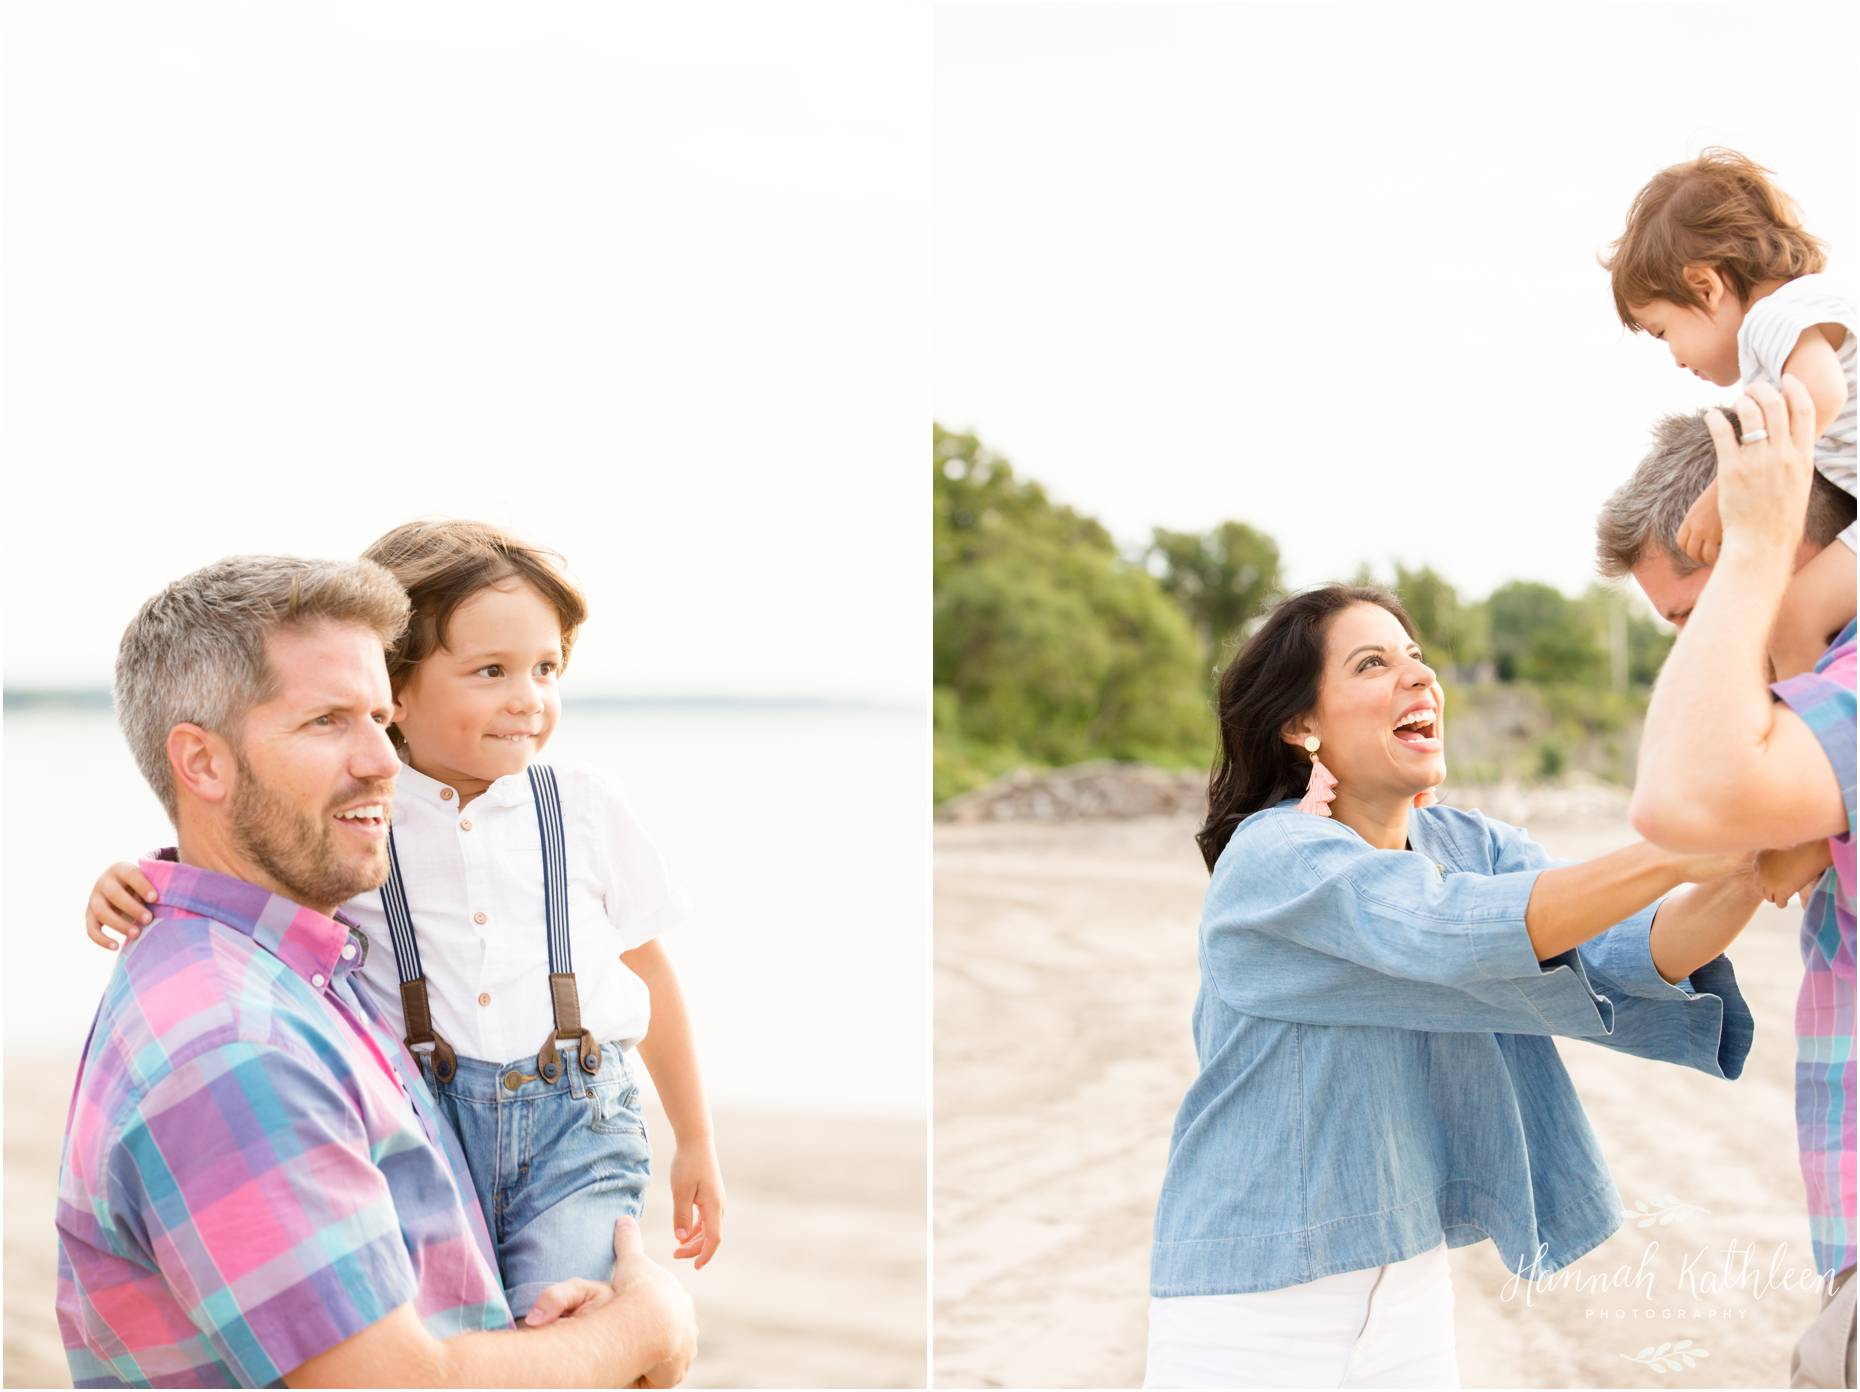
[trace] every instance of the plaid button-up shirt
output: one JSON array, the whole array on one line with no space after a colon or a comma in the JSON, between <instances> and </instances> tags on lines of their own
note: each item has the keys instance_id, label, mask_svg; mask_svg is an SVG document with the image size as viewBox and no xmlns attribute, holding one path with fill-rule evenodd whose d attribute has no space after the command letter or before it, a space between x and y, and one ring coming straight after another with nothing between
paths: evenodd
<instances>
[{"instance_id":1,"label":"plaid button-up shirt","mask_svg":"<svg viewBox=\"0 0 1860 1392\"><path fill-rule=\"evenodd\" d=\"M159 892L153 923L122 952L98 1010L73 1094L59 1179L57 1314L75 1386L267 1385L409 1302L435 1337L510 1326L492 1247L458 1147L402 1045L380 1027L350 980L369 947L361 932L247 883L180 863L146 861L141 867Z\"/></svg>"},{"instance_id":2,"label":"plaid button-up shirt","mask_svg":"<svg viewBox=\"0 0 1860 1392\"><path fill-rule=\"evenodd\" d=\"M1843 791L1848 823L1846 835L1829 839L1833 864L1811 892L1800 929L1804 976L1797 1003L1796 1113L1801 1166L1807 1192L1812 1244L1818 1270L1837 1273L1856 1264L1853 1219L1856 1197L1854 1036L1856 1021L1855 929L1855 859L1856 655L1855 626L1851 621L1813 670L1774 684L1773 691L1811 728L1829 760Z\"/></svg>"}]
</instances>

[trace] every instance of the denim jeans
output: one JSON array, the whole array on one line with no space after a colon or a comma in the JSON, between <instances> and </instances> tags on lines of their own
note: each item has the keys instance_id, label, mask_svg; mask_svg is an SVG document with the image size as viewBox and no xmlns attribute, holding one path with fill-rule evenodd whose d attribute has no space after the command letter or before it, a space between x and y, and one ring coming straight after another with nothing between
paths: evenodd
<instances>
[{"instance_id":1,"label":"denim jeans","mask_svg":"<svg viewBox=\"0 0 1860 1392\"><path fill-rule=\"evenodd\" d=\"M512 1315L520 1320L544 1287L570 1276L607 1281L613 1266L612 1232L617 1217L640 1214L651 1165L648 1142L626 1051L619 1044L603 1044L598 1073L587 1075L574 1051L563 1051L564 1075L551 1085L537 1076L534 1055L503 1065L460 1058L452 1082L440 1085L427 1073L441 1110L456 1131L492 1237Z\"/></svg>"}]
</instances>

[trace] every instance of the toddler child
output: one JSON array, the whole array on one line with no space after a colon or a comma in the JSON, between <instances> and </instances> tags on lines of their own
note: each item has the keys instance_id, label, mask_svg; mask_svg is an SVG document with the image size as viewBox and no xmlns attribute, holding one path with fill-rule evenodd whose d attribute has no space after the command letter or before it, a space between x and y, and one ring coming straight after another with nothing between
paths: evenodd
<instances>
[{"instance_id":1,"label":"toddler child","mask_svg":"<svg viewBox=\"0 0 1860 1392\"><path fill-rule=\"evenodd\" d=\"M590 770L536 762L559 721L559 682L587 606L553 556L481 523L414 522L386 534L364 554L393 573L411 598L411 626L387 658L395 704L390 732L403 760L393 799L389 881L342 906L370 943L357 979L390 1024L397 1023L460 1141L496 1250L512 1313L522 1319L544 1286L574 1275L604 1282L611 1270L614 1219L640 1212L650 1159L632 1071L636 1052L649 1069L677 1140L671 1171L676 1255L704 1267L720 1244L724 1194L690 1027L677 978L657 937L678 918L661 860L621 798ZM135 938L155 892L137 866L119 863L100 877L86 914L89 936L112 948L106 927Z\"/></svg>"},{"instance_id":2,"label":"toddler child","mask_svg":"<svg viewBox=\"0 0 1860 1392\"><path fill-rule=\"evenodd\" d=\"M1802 229L1794 204L1770 182L1767 170L1732 150L1706 149L1697 159L1661 171L1639 192L1629 210L1626 230L1606 260L1618 316L1628 328L1664 340L1680 368L1725 388L1762 378L1777 386L1785 371L1803 382L1816 406L1815 468L1851 495L1855 492L1856 428L1856 311L1852 290L1824 273L1825 257L1821 243ZM1853 524L1796 574L1781 607L1770 652L1779 679L1810 670L1836 634L1855 617L1855 528ZM1677 539L1681 550L1704 565L1715 561L1722 537L1715 482L1690 510Z\"/></svg>"},{"instance_id":3,"label":"toddler child","mask_svg":"<svg viewBox=\"0 0 1860 1392\"><path fill-rule=\"evenodd\" d=\"M1737 152L1708 148L1695 159L1661 171L1634 197L1622 236L1605 259L1618 315L1625 327L1664 340L1679 367L1724 388L1763 379L1778 387L1785 372L1803 382L1815 406L1815 468L1851 495L1856 477L1856 312L1853 291L1826 274L1823 245L1803 229L1793 203L1768 179L1769 171ZM1856 612L1855 526L1851 525L1795 574L1780 608L1769 646L1776 680L1809 671ZM1813 885L1831 862L1825 840L1765 853L1757 869L1767 896L1779 905ZM1691 508L1676 539L1680 549L1701 565L1715 562L1723 537L1714 481Z\"/></svg>"}]
</instances>

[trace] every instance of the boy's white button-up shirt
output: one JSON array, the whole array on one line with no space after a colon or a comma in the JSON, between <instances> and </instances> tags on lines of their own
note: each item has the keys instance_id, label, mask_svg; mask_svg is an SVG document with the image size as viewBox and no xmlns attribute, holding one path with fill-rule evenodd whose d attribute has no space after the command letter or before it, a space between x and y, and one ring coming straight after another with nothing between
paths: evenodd
<instances>
[{"instance_id":1,"label":"boy's white button-up shirt","mask_svg":"<svg viewBox=\"0 0 1860 1392\"><path fill-rule=\"evenodd\" d=\"M536 1055L554 1024L550 994L541 843L535 801L526 772L500 778L461 811L457 791L405 764L398 776L392 815L396 848L436 1031L462 1057L503 1064ZM564 823L571 949L583 1024L597 1040L636 1044L647 1032L651 1003L645 984L618 958L674 926L682 916L660 856L619 794L595 773L574 765L550 764L556 772ZM379 891L368 891L342 906L370 940L359 981L391 1024L404 1038L405 1026L392 941Z\"/></svg>"}]
</instances>

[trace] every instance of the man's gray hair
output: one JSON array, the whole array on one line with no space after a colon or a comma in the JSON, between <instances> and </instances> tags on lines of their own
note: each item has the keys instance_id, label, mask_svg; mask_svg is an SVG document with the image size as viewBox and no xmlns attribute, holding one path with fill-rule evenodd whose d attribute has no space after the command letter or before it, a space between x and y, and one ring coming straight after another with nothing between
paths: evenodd
<instances>
[{"instance_id":1,"label":"man's gray hair","mask_svg":"<svg viewBox=\"0 0 1860 1392\"><path fill-rule=\"evenodd\" d=\"M1659 545L1671 560L1675 574L1684 578L1702 567L1677 548L1676 538L1687 512L1717 476L1716 452L1702 413L1665 416L1654 426L1653 445L1626 482L1607 499L1597 519L1597 566L1602 575L1613 578L1629 574L1640 562L1650 545ZM1805 537L1819 545L1828 545L1855 517L1855 498L1815 471L1805 518ZM1734 434L1741 439L1741 428L1735 415L1725 412Z\"/></svg>"},{"instance_id":2,"label":"man's gray hair","mask_svg":"<svg viewBox=\"0 0 1860 1392\"><path fill-rule=\"evenodd\" d=\"M385 648L399 638L407 625L409 608L405 592L387 569L368 561L335 562L272 556L235 556L216 562L173 582L144 604L123 635L115 666L114 701L118 721L140 769L172 820L178 820L178 793L167 753L168 736L176 724L191 723L234 740L248 710L277 695L276 677L267 659L267 640L274 631L328 622L371 628Z\"/></svg>"}]
</instances>

